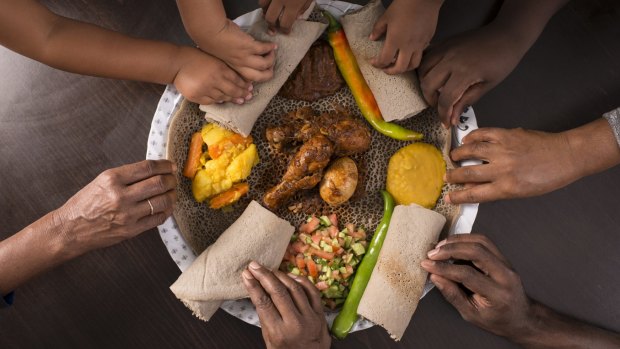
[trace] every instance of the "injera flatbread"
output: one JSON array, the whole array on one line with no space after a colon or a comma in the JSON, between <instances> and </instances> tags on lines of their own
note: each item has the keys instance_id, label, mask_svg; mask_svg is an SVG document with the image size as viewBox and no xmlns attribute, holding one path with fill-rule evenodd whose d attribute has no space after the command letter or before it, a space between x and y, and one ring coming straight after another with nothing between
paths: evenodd
<instances>
[{"instance_id":1,"label":"injera flatbread","mask_svg":"<svg viewBox=\"0 0 620 349\"><path fill-rule=\"evenodd\" d=\"M380 53L383 46L383 40L374 41L368 40L374 25L385 10L380 0L373 0L359 10L348 13L341 18L341 22L352 50L362 73L373 93L384 118L386 121L401 120L416 115L428 107L422 95L416 73L412 71L397 75L390 75L371 65L369 61Z\"/></svg>"},{"instance_id":2,"label":"injera flatbread","mask_svg":"<svg viewBox=\"0 0 620 349\"><path fill-rule=\"evenodd\" d=\"M244 136L249 136L256 121L271 100L277 93L297 66L312 44L323 32L326 27L325 23L296 20L289 35L279 34L270 37L267 33L267 22L263 19L259 19L247 32L259 41L270 41L276 43L278 47L276 51L276 60L274 68L274 77L269 81L255 84L253 92L254 97L242 105L229 103L206 105L201 105L200 109L206 112L206 120L212 120Z\"/></svg>"},{"instance_id":3,"label":"injera flatbread","mask_svg":"<svg viewBox=\"0 0 620 349\"><path fill-rule=\"evenodd\" d=\"M420 262L426 258L427 252L433 248L446 221L442 215L414 204L406 206L399 205L395 209L376 265L358 307L358 314L385 328L395 341L401 339L417 306L423 291L427 277L427 272L420 266Z\"/></svg>"},{"instance_id":4,"label":"injera flatbread","mask_svg":"<svg viewBox=\"0 0 620 349\"><path fill-rule=\"evenodd\" d=\"M344 108L357 117L361 116L349 89L345 87L332 96L311 103L286 99L279 96L274 97L258 120L251 134L257 147L261 161L253 170L248 180L250 187L249 193L227 211L209 209L207 203L197 203L192 196L190 180L182 176L182 170L185 162L192 133L200 130L205 122L197 104L184 101L179 110L172 118L167 141L167 158L179 165L176 175L178 183L177 189L178 199L174 209L175 221L182 235L194 252L198 255L211 244L238 218L251 200L261 201L265 192L279 181L286 169L291 155L277 153L270 148L265 138L266 128L282 123L281 115L304 106L309 106L318 111L334 110L335 105ZM386 137L371 129L371 146L368 152L351 157L357 162L360 171L361 189L367 193L336 208L332 208L324 204L311 213L319 215L333 212L337 214L341 222L365 227L371 233L381 219L383 211L383 202L379 191L384 188L389 157L399 149L411 143L396 140ZM450 148L451 133L441 126L434 109L429 108L416 117L397 122L399 125L420 131L425 135L424 141L444 150L445 155ZM442 193L434 210L444 215L449 222L443 232L445 236L459 211L459 206L446 204L443 200L443 195L460 187L452 184L445 184ZM294 213L284 207L276 213L296 226L302 223L307 217L305 212ZM452 168L453 164L448 157L444 155L448 168ZM301 194L291 200L291 206L299 201ZM309 194L318 196L318 188L314 188Z\"/></svg>"},{"instance_id":5,"label":"injera flatbread","mask_svg":"<svg viewBox=\"0 0 620 349\"><path fill-rule=\"evenodd\" d=\"M294 231L294 227L253 200L247 207L241 216L218 238L216 242L207 248L177 280L170 288L174 294L190 308L198 318L208 321L223 301L247 297L247 292L242 283L241 273L253 259L266 267L273 270L277 269L283 257L287 245Z\"/></svg>"}]
</instances>

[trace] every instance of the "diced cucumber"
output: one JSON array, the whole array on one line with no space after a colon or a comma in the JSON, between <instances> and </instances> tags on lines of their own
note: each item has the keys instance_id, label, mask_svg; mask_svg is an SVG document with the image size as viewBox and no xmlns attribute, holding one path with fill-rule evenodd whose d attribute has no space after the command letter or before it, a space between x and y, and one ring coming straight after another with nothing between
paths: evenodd
<instances>
[{"instance_id":1,"label":"diced cucumber","mask_svg":"<svg viewBox=\"0 0 620 349\"><path fill-rule=\"evenodd\" d=\"M324 251L327 252L332 253L333 251L333 247L330 245L325 244L325 246L323 248Z\"/></svg>"},{"instance_id":2,"label":"diced cucumber","mask_svg":"<svg viewBox=\"0 0 620 349\"><path fill-rule=\"evenodd\" d=\"M347 235L344 239L345 245L344 243L346 249L350 248L352 241L353 238L352 237Z\"/></svg>"},{"instance_id":3,"label":"diced cucumber","mask_svg":"<svg viewBox=\"0 0 620 349\"><path fill-rule=\"evenodd\" d=\"M360 243L353 243L355 244L351 245L351 248L356 255L359 256L365 254L365 247Z\"/></svg>"},{"instance_id":4,"label":"diced cucumber","mask_svg":"<svg viewBox=\"0 0 620 349\"><path fill-rule=\"evenodd\" d=\"M346 274L347 271L345 267L341 267L340 266L339 271L341 274Z\"/></svg>"},{"instance_id":5,"label":"diced cucumber","mask_svg":"<svg viewBox=\"0 0 620 349\"><path fill-rule=\"evenodd\" d=\"M338 237L343 238L345 238L346 234L342 232L339 232L338 235Z\"/></svg>"},{"instance_id":6,"label":"diced cucumber","mask_svg":"<svg viewBox=\"0 0 620 349\"><path fill-rule=\"evenodd\" d=\"M330 220L327 216L320 216L319 221L320 219L320 224L326 227L328 227L332 225L331 221Z\"/></svg>"},{"instance_id":7,"label":"diced cucumber","mask_svg":"<svg viewBox=\"0 0 620 349\"><path fill-rule=\"evenodd\" d=\"M320 246L314 243L311 243L310 246L316 249L320 249L319 250L322 248Z\"/></svg>"},{"instance_id":8,"label":"diced cucumber","mask_svg":"<svg viewBox=\"0 0 620 349\"><path fill-rule=\"evenodd\" d=\"M292 267L291 273L295 275L299 275L301 274L300 270L296 267L294 267L293 269Z\"/></svg>"}]
</instances>

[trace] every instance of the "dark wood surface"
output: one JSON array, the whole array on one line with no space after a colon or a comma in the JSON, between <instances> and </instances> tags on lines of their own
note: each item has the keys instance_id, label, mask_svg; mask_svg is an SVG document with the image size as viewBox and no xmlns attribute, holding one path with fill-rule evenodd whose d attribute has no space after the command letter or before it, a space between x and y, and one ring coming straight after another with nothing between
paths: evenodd
<instances>
[{"instance_id":1,"label":"dark wood surface","mask_svg":"<svg viewBox=\"0 0 620 349\"><path fill-rule=\"evenodd\" d=\"M61 204L104 169L144 159L150 123L164 86L85 77L54 70L0 47L0 236L4 239ZM243 348L264 347L259 330L219 310L208 324L198 320L167 289L180 273L154 229L126 243L88 254L39 277L17 290L15 305L0 312L0 348ZM620 168L614 168L542 197L481 205L473 231L490 235L521 275L529 295L565 313L620 332ZM620 5L617 1L573 1L550 22L545 32L511 76L474 106L480 126L519 127L557 131L581 125L620 105ZM512 344L466 323L435 289L421 301L402 342L393 343L383 329L377 327L350 335L346 340L333 343L338 348L515 348ZM95 1L46 1L55 12L141 37L188 43L173 0ZM439 23L438 38L482 25L498 8L493 1L452 1L446 1ZM254 8L254 1L230 2L227 9L232 17Z\"/></svg>"}]
</instances>

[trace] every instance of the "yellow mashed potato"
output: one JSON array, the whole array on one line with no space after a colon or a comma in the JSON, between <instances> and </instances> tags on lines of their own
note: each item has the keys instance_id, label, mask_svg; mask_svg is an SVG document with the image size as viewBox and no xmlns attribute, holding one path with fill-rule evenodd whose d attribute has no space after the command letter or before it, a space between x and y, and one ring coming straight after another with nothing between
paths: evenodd
<instances>
[{"instance_id":1,"label":"yellow mashed potato","mask_svg":"<svg viewBox=\"0 0 620 349\"><path fill-rule=\"evenodd\" d=\"M424 143L413 143L397 151L390 159L388 166L386 187L388 192L392 195L397 203L405 205L414 203L429 209L434 207L440 194L444 183L443 178L446 172L446 164L440 151L434 146Z\"/></svg>"}]
</instances>

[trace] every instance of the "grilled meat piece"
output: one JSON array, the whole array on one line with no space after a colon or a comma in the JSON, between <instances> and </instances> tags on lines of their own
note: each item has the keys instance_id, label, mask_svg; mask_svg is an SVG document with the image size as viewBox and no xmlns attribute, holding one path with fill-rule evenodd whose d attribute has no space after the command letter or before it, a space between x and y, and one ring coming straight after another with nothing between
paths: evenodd
<instances>
[{"instance_id":1,"label":"grilled meat piece","mask_svg":"<svg viewBox=\"0 0 620 349\"><path fill-rule=\"evenodd\" d=\"M344 81L339 71L333 56L333 50L325 40L319 40L313 45L284 85L279 92L279 95L289 99L302 100L312 102L324 97L332 95L344 86Z\"/></svg>"},{"instance_id":2,"label":"grilled meat piece","mask_svg":"<svg viewBox=\"0 0 620 349\"><path fill-rule=\"evenodd\" d=\"M333 153L333 144L325 135L318 134L303 144L295 155L290 164L280 183L274 187L267 191L263 199L264 203L267 208L275 211L283 204L285 203L300 190L311 189L319 183L322 177L324 169L329 162Z\"/></svg>"}]
</instances>

